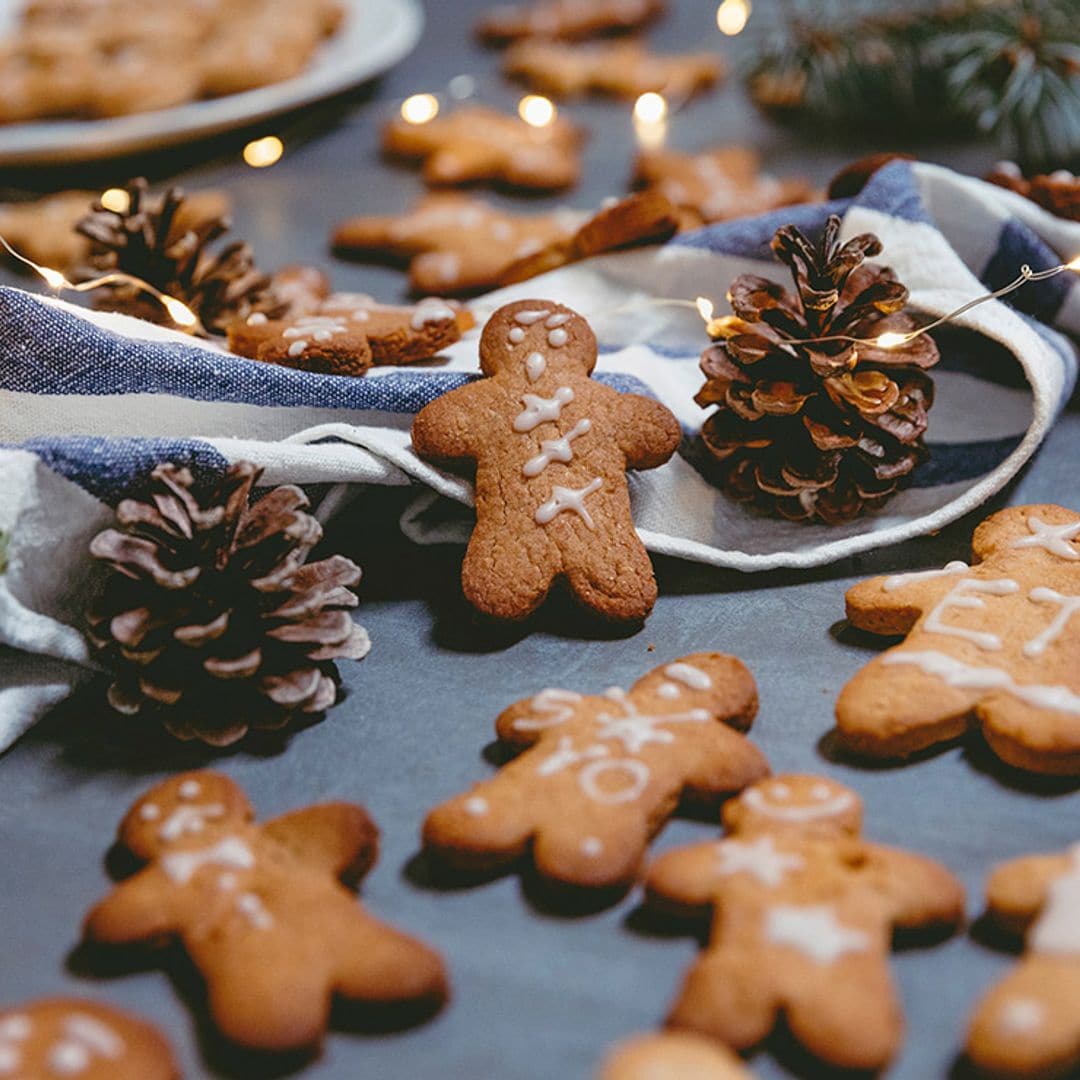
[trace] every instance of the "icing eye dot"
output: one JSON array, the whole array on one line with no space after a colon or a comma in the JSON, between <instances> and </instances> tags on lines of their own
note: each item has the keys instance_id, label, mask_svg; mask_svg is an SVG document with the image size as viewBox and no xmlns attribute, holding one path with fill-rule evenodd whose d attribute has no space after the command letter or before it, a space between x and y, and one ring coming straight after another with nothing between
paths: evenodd
<instances>
[{"instance_id":1,"label":"icing eye dot","mask_svg":"<svg viewBox=\"0 0 1080 1080\"><path fill-rule=\"evenodd\" d=\"M148 802L143 804L139 811L139 816L141 820L149 822L154 821L160 818L161 811L157 804L152 802Z\"/></svg>"},{"instance_id":2,"label":"icing eye dot","mask_svg":"<svg viewBox=\"0 0 1080 1080\"><path fill-rule=\"evenodd\" d=\"M526 333L524 329L520 326L516 326L511 328L508 335L510 343L515 344L519 344L524 340Z\"/></svg>"},{"instance_id":3,"label":"icing eye dot","mask_svg":"<svg viewBox=\"0 0 1080 1080\"><path fill-rule=\"evenodd\" d=\"M581 850L584 855L591 857L597 857L602 853L603 849L602 841L595 837L587 837L582 841Z\"/></svg>"},{"instance_id":4,"label":"icing eye dot","mask_svg":"<svg viewBox=\"0 0 1080 1080\"><path fill-rule=\"evenodd\" d=\"M190 800L198 797L202 790L198 781L192 780L187 780L180 785L178 791L181 798L186 800Z\"/></svg>"},{"instance_id":5,"label":"icing eye dot","mask_svg":"<svg viewBox=\"0 0 1080 1080\"><path fill-rule=\"evenodd\" d=\"M811 797L820 801L824 801L830 797L831 791L829 785L822 783L818 783L813 786L810 791Z\"/></svg>"},{"instance_id":6,"label":"icing eye dot","mask_svg":"<svg viewBox=\"0 0 1080 1080\"><path fill-rule=\"evenodd\" d=\"M560 327L550 331L548 335L548 341L551 346L556 348L564 346L568 340L568 335L565 329Z\"/></svg>"},{"instance_id":7,"label":"icing eye dot","mask_svg":"<svg viewBox=\"0 0 1080 1080\"><path fill-rule=\"evenodd\" d=\"M770 785L770 794L778 800L785 800L791 797L791 790L789 786L781 782L777 782Z\"/></svg>"},{"instance_id":8,"label":"icing eye dot","mask_svg":"<svg viewBox=\"0 0 1080 1080\"><path fill-rule=\"evenodd\" d=\"M472 816L483 816L489 811L489 805L487 800L479 796L473 796L466 800L464 806L466 812Z\"/></svg>"}]
</instances>

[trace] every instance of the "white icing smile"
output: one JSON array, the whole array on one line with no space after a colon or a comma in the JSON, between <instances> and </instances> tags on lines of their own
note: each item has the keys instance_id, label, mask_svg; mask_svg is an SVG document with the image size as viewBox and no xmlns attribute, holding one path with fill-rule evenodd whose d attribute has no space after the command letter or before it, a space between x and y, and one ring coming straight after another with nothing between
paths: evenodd
<instances>
[{"instance_id":1,"label":"white icing smile","mask_svg":"<svg viewBox=\"0 0 1080 1080\"><path fill-rule=\"evenodd\" d=\"M785 804L784 800L791 798L790 787L775 781L765 788L757 787L748 790L741 796L747 806L766 817L788 822L806 823L836 816L849 810L854 805L854 796L849 792L838 790L834 792L827 784L815 785L810 792L813 803Z\"/></svg>"}]
</instances>

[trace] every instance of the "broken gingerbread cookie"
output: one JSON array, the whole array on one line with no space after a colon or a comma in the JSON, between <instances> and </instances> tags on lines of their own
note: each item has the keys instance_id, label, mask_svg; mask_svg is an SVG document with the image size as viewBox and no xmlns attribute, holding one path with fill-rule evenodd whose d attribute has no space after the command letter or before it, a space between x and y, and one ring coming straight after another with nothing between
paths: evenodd
<instances>
[{"instance_id":1,"label":"broken gingerbread cookie","mask_svg":"<svg viewBox=\"0 0 1080 1080\"><path fill-rule=\"evenodd\" d=\"M228 327L228 346L233 353L253 359L315 372L347 376L361 376L373 365L404 365L430 359L457 340L472 324L471 317L459 305L431 297L410 306L383 305L362 294L337 293L326 297L307 313L273 320L258 312Z\"/></svg>"},{"instance_id":2,"label":"broken gingerbread cookie","mask_svg":"<svg viewBox=\"0 0 1080 1080\"><path fill-rule=\"evenodd\" d=\"M258 825L244 792L229 778L214 771L183 773L157 785L135 803L119 827L119 846L144 865L91 910L83 927L87 941L99 946L180 944L206 982L210 1018L227 1040L250 1050L273 1052L301 1051L316 1047L326 1031L334 998L371 1006L434 1007L446 999L447 983L442 959L427 946L370 916L357 902L351 891L376 861L378 830L366 812L355 804L339 802L307 807Z\"/></svg>"},{"instance_id":3,"label":"broken gingerbread cookie","mask_svg":"<svg viewBox=\"0 0 1080 1080\"><path fill-rule=\"evenodd\" d=\"M964 918L964 891L958 880L938 863L913 853L872 844L860 838L862 803L853 791L821 776L782 775L756 783L722 808L725 838L673 850L656 859L646 877L647 904L668 914L712 920L712 934L704 952L689 973L668 1019L669 1026L710 1036L736 1050L750 1049L766 1038L782 1016L793 1037L821 1061L838 1068L877 1071L885 1067L900 1047L903 1028L901 1005L887 965L894 929L924 930L954 927Z\"/></svg>"},{"instance_id":4,"label":"broken gingerbread cookie","mask_svg":"<svg viewBox=\"0 0 1080 1080\"><path fill-rule=\"evenodd\" d=\"M575 45L538 38L519 41L507 51L503 63L503 74L524 82L534 90L560 98L583 96L592 93L633 99L647 92L662 92L677 101L685 100L715 85L724 75L724 67L718 55L710 52L664 55L651 53L643 43L635 41Z\"/></svg>"},{"instance_id":5,"label":"broken gingerbread cookie","mask_svg":"<svg viewBox=\"0 0 1080 1080\"><path fill-rule=\"evenodd\" d=\"M1000 866L989 879L987 894L989 916L1004 929L1025 936L1025 950L1017 966L983 998L970 1021L965 1054L981 1075L1029 1080L1070 1075L1080 1063L1080 1016L1075 1005L1080 1001L1080 841L1065 852L1025 856Z\"/></svg>"},{"instance_id":6,"label":"broken gingerbread cookie","mask_svg":"<svg viewBox=\"0 0 1080 1080\"><path fill-rule=\"evenodd\" d=\"M383 132L383 149L390 155L423 163L422 176L429 185L451 187L487 181L517 190L554 191L571 187L578 181L580 170L579 151L585 133L565 119L557 118L544 127L534 127L522 119L484 106L463 106L452 113L421 124L411 123L400 117L389 122Z\"/></svg>"},{"instance_id":7,"label":"broken gingerbread cookie","mask_svg":"<svg viewBox=\"0 0 1080 1080\"><path fill-rule=\"evenodd\" d=\"M23 1080L60 1080L67 1077L77 1077L81 1080L179 1080L180 1071L168 1042L154 1027L129 1013L97 1001L60 997L40 999L0 1010L0 1076Z\"/></svg>"},{"instance_id":8,"label":"broken gingerbread cookie","mask_svg":"<svg viewBox=\"0 0 1080 1080\"><path fill-rule=\"evenodd\" d=\"M629 886L635 878L648 843L684 798L698 804L712 805L768 774L766 758L741 732L748 730L758 709L755 679L738 658L717 653L698 653L661 666L639 679L629 691L613 688L592 696L568 690L548 689L509 707L497 718L496 731L502 744L525 751L491 778L430 812L422 828L425 848L453 867L467 871L503 868L529 852L538 874L551 881L584 888L609 889Z\"/></svg>"},{"instance_id":9,"label":"broken gingerbread cookie","mask_svg":"<svg viewBox=\"0 0 1080 1080\"><path fill-rule=\"evenodd\" d=\"M780 179L761 172L760 157L753 151L739 146L727 146L697 153L687 153L666 149L645 150L638 154L633 181L635 187L659 191L684 213L684 228L761 214L784 206L816 200L819 196L808 182L797 178Z\"/></svg>"},{"instance_id":10,"label":"broken gingerbread cookie","mask_svg":"<svg viewBox=\"0 0 1080 1080\"><path fill-rule=\"evenodd\" d=\"M672 413L660 402L635 394L621 393L589 378L597 360L597 341L587 321L569 308L544 300L523 300L501 307L486 324L480 344L481 379L453 390L425 406L413 421L412 444L417 456L437 464L475 462L476 524L462 566L464 596L483 614L506 620L523 620L541 605L557 578L564 578L576 599L599 615L613 621L644 620L655 603L657 589L650 559L634 528L625 470L656 468L668 461L678 447L681 429Z\"/></svg>"},{"instance_id":11,"label":"broken gingerbread cookie","mask_svg":"<svg viewBox=\"0 0 1080 1080\"><path fill-rule=\"evenodd\" d=\"M848 747L873 758L902 758L978 727L993 753L1012 766L1040 773L1080 776L1080 517L1076 512L1056 505L1032 505L1004 509L980 524L973 537L973 566L957 560L940 569L876 578L856 586L847 593L847 615L853 626L878 635L907 637L859 672L842 691L836 707L838 733Z\"/></svg>"},{"instance_id":12,"label":"broken gingerbread cookie","mask_svg":"<svg viewBox=\"0 0 1080 1080\"><path fill-rule=\"evenodd\" d=\"M615 33L623 33L640 29L663 14L666 9L666 0L534 0L534 2L516 5L499 4L482 17L477 25L477 32L481 39L490 44L504 44L519 39L536 37L575 40Z\"/></svg>"}]
</instances>

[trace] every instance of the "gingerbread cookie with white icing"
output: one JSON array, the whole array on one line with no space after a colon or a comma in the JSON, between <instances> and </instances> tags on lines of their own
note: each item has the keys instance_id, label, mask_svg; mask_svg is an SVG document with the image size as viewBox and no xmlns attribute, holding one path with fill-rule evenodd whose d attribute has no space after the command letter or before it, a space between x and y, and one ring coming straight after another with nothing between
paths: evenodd
<instances>
[{"instance_id":1,"label":"gingerbread cookie with white icing","mask_svg":"<svg viewBox=\"0 0 1080 1080\"><path fill-rule=\"evenodd\" d=\"M625 470L655 468L668 461L678 446L681 431L673 414L658 401L612 389L589 378L597 359L597 340L585 319L568 308L545 300L523 300L499 308L486 325L480 343L480 365L485 378L453 390L421 409L412 426L413 449L422 458L436 463L475 462L476 524L462 567L462 586L467 599L484 614L507 620L523 620L543 602L556 579L564 577L575 599L605 618L621 621L643 620L654 606L657 590L650 559L634 528Z\"/></svg>"},{"instance_id":2,"label":"gingerbread cookie with white icing","mask_svg":"<svg viewBox=\"0 0 1080 1080\"><path fill-rule=\"evenodd\" d=\"M1040 773L1080 775L1080 557L1080 514L1059 505L1012 507L994 514L974 531L972 567L957 560L945 568L873 579L856 586L847 594L847 615L853 626L880 635L906 635L906 640L869 664L844 688L836 707L838 731L844 742L857 752L874 757L903 757L979 728L994 754L1014 766Z\"/></svg>"},{"instance_id":3,"label":"gingerbread cookie with white icing","mask_svg":"<svg viewBox=\"0 0 1080 1080\"><path fill-rule=\"evenodd\" d=\"M99 1002L73 998L45 998L0 1010L0 1077L24 1080L179 1080L180 1071L168 1042L154 1027L130 1014Z\"/></svg>"},{"instance_id":4,"label":"gingerbread cookie with white icing","mask_svg":"<svg viewBox=\"0 0 1080 1080\"><path fill-rule=\"evenodd\" d=\"M810 184L800 178L778 178L762 172L759 154L747 148L738 146L724 146L697 153L687 153L669 149L644 150L640 153L635 164L634 186L660 192L682 211L686 228L760 214L785 206L812 201L819 197Z\"/></svg>"},{"instance_id":5,"label":"gingerbread cookie with white icing","mask_svg":"<svg viewBox=\"0 0 1080 1080\"><path fill-rule=\"evenodd\" d=\"M646 92L663 92L679 102L715 85L724 73L723 63L717 53L707 52L666 55L654 54L640 41L593 43L571 46L561 42L532 37L514 44L505 54L503 72L526 83L533 89L559 98L576 97L592 93L632 99Z\"/></svg>"},{"instance_id":6,"label":"gingerbread cookie with white icing","mask_svg":"<svg viewBox=\"0 0 1080 1080\"><path fill-rule=\"evenodd\" d=\"M383 148L388 154L423 163L423 179L431 186L454 186L491 181L511 188L538 191L557 191L576 184L580 172L579 151L585 132L561 117L542 127L534 127L518 117L477 105L462 107L449 114L419 125L396 117L383 130Z\"/></svg>"},{"instance_id":7,"label":"gingerbread cookie with white icing","mask_svg":"<svg viewBox=\"0 0 1080 1080\"><path fill-rule=\"evenodd\" d=\"M626 692L615 687L592 697L568 690L547 689L506 709L497 719L496 730L502 744L525 751L491 779L435 808L422 828L425 848L453 867L464 870L488 870L507 866L529 851L538 873L550 881L583 888L612 889L633 883L647 845L684 798L699 804L713 804L769 773L765 757L741 732L748 730L757 711L757 689L752 675L736 657L704 652L655 668Z\"/></svg>"},{"instance_id":8,"label":"gingerbread cookie with white icing","mask_svg":"<svg viewBox=\"0 0 1080 1080\"><path fill-rule=\"evenodd\" d=\"M1066 1075L1080 1064L1080 905L1080 841L1064 852L1021 857L996 869L987 887L988 914L1005 929L1025 935L1025 951L1019 963L977 1006L967 1034L966 1051L969 1061L987 1075L1032 1080Z\"/></svg>"},{"instance_id":9,"label":"gingerbread cookie with white icing","mask_svg":"<svg viewBox=\"0 0 1080 1080\"><path fill-rule=\"evenodd\" d=\"M901 1044L903 1028L901 1006L887 965L893 931L952 927L963 918L964 894L961 884L940 864L914 854L861 840L861 802L852 790L817 776L786 775L756 783L723 807L724 838L671 851L655 861L646 878L647 902L656 909L682 916L712 918L713 933L704 953L691 970L668 1019L669 1026L711 1036L739 1051L765 1040L782 1015L792 1035L814 1056L837 1068L878 1071L890 1062Z\"/></svg>"},{"instance_id":10,"label":"gingerbread cookie with white icing","mask_svg":"<svg viewBox=\"0 0 1080 1080\"><path fill-rule=\"evenodd\" d=\"M201 771L176 776L160 784L136 802L119 827L119 845L145 865L91 910L84 925L85 938L96 945L159 945L178 941L206 982L210 1017L222 1034L240 1047L260 1051L298 1051L314 1048L324 1036L334 998L378 1006L431 1007L443 1001L448 989L441 957L423 944L376 920L357 904L351 890L375 863L378 830L363 808L346 802L304 807L258 826L244 792L224 774Z\"/></svg>"},{"instance_id":11,"label":"gingerbread cookie with white icing","mask_svg":"<svg viewBox=\"0 0 1080 1080\"><path fill-rule=\"evenodd\" d=\"M477 24L477 32L481 39L491 44L505 44L511 41L532 38L553 38L563 40L579 40L596 36L638 30L664 13L667 0L534 0L529 4L498 5L485 14Z\"/></svg>"},{"instance_id":12,"label":"gingerbread cookie with white icing","mask_svg":"<svg viewBox=\"0 0 1080 1080\"><path fill-rule=\"evenodd\" d=\"M282 319L271 319L259 312L228 327L228 345L232 353L261 361L323 373L348 376L363 375L373 364L402 365L428 360L453 343L472 325L471 317L460 306L431 296L411 306L384 305L363 294L338 293L328 296L304 314L294 314Z\"/></svg>"},{"instance_id":13,"label":"gingerbread cookie with white icing","mask_svg":"<svg viewBox=\"0 0 1080 1080\"><path fill-rule=\"evenodd\" d=\"M689 1032L664 1032L640 1036L627 1040L614 1048L606 1059L599 1075L599 1080L753 1080L752 1074L737 1055L714 1041Z\"/></svg>"}]
</instances>

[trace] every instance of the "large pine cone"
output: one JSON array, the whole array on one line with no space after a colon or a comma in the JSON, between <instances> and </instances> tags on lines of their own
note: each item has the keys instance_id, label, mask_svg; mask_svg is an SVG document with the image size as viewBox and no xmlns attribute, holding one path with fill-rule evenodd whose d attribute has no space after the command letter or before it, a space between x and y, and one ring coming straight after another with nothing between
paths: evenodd
<instances>
[{"instance_id":1,"label":"large pine cone","mask_svg":"<svg viewBox=\"0 0 1080 1080\"><path fill-rule=\"evenodd\" d=\"M203 210L178 189L170 188L160 195L151 194L146 180L139 178L126 185L127 210L113 211L97 202L76 229L92 243L86 278L120 271L142 280L189 306L208 332L223 334L230 322L260 312L273 316L284 308L273 289L271 279L257 268L249 245L235 241L213 251L212 244L230 230L229 216L206 202ZM163 307L136 286L123 282L107 285L95 293L94 305L159 322L169 321Z\"/></svg>"},{"instance_id":2,"label":"large pine cone","mask_svg":"<svg viewBox=\"0 0 1080 1080\"><path fill-rule=\"evenodd\" d=\"M883 250L879 239L868 233L839 245L840 219L832 216L817 249L793 226L777 231L771 249L791 269L797 295L767 279L747 274L736 279L727 296L736 315L711 323L713 335L722 339L705 351L700 366L708 379L695 399L702 407L719 406L703 425L702 440L721 465L722 484L732 496L792 520L844 522L885 501L905 483L925 453L923 438L933 397L933 383L925 371L940 359L936 345L926 334L894 349L843 340L802 345L802 341L835 335L863 339L915 329L915 321L902 312L909 293L887 268L863 262Z\"/></svg>"},{"instance_id":3,"label":"large pine cone","mask_svg":"<svg viewBox=\"0 0 1080 1080\"><path fill-rule=\"evenodd\" d=\"M175 736L225 746L242 738L249 728L282 728L295 714L323 712L337 701L334 659L361 659L369 649L368 634L349 617L358 600L352 588L361 578L360 568L341 554L306 565L307 555L323 536L321 526L305 509L309 503L300 489L282 485L252 504L249 496L262 470L247 462L236 464L200 498L189 470L165 463L154 470L148 500L126 499L117 507L117 527L100 532L91 543L91 553L111 566L103 596L90 615L90 637L115 675L108 699L119 712L155 714Z\"/></svg>"}]
</instances>

